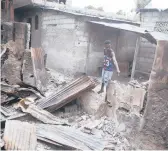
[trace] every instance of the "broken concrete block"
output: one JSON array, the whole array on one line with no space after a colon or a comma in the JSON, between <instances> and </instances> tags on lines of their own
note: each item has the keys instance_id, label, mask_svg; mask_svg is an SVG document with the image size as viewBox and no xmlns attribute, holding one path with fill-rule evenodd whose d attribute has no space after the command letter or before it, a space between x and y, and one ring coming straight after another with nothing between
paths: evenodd
<instances>
[{"instance_id":1,"label":"broken concrete block","mask_svg":"<svg viewBox=\"0 0 168 151\"><path fill-rule=\"evenodd\" d=\"M106 109L106 104L104 100L104 97L100 95L93 91L87 91L89 92L85 92L79 97L78 101L80 102L81 106L84 110L86 112L89 114L93 115L97 117L103 117L101 116L105 115Z\"/></svg>"},{"instance_id":2,"label":"broken concrete block","mask_svg":"<svg viewBox=\"0 0 168 151\"><path fill-rule=\"evenodd\" d=\"M35 86L35 81L34 77L33 68L31 54L30 50L26 50L23 57L23 61L22 72L23 83L24 82L33 86Z\"/></svg>"},{"instance_id":3,"label":"broken concrete block","mask_svg":"<svg viewBox=\"0 0 168 151\"><path fill-rule=\"evenodd\" d=\"M132 92L133 96L133 97L132 101L133 99L132 106L136 106L137 107L137 111L140 112L140 111L143 107L143 103L145 98L146 90L141 88L134 88Z\"/></svg>"},{"instance_id":4,"label":"broken concrete block","mask_svg":"<svg viewBox=\"0 0 168 151\"><path fill-rule=\"evenodd\" d=\"M2 65L1 63L1 78L6 81L10 84L15 84L21 81L21 74L22 60L21 60L23 56L24 52L24 48L19 44L19 40L18 40L14 42L13 41L9 41L5 46L7 50L8 48L7 54L6 54L4 59L3 57L3 63L1 59L1 61Z\"/></svg>"},{"instance_id":5,"label":"broken concrete block","mask_svg":"<svg viewBox=\"0 0 168 151\"><path fill-rule=\"evenodd\" d=\"M15 84L21 82L21 63L22 65L21 61L17 60L13 55L8 56L8 59L6 60L5 61L1 68L1 78L8 82L10 84Z\"/></svg>"}]
</instances>

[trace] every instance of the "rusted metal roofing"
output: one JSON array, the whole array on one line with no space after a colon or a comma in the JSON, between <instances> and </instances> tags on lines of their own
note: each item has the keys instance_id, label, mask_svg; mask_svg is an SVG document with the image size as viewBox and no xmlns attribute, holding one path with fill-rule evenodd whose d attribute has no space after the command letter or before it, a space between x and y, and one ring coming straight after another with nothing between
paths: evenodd
<instances>
[{"instance_id":1,"label":"rusted metal roofing","mask_svg":"<svg viewBox=\"0 0 168 151\"><path fill-rule=\"evenodd\" d=\"M36 133L36 129L35 125L25 122L18 121L12 120L10 122L10 120L6 122L5 127L4 135L3 139L5 143L5 149L8 150L35 150L36 148L37 140Z\"/></svg>"},{"instance_id":2,"label":"rusted metal roofing","mask_svg":"<svg viewBox=\"0 0 168 151\"><path fill-rule=\"evenodd\" d=\"M14 115L19 113L11 106L7 107L5 107L1 106L0 111L2 113L6 116L11 116Z\"/></svg>"},{"instance_id":3,"label":"rusted metal roofing","mask_svg":"<svg viewBox=\"0 0 168 151\"><path fill-rule=\"evenodd\" d=\"M70 14L78 16L85 16L95 18L111 20L115 20L127 22L134 24L138 24L134 22L133 21L132 17L128 16L120 15L110 12L106 12L95 10L87 9L83 8L73 7L67 5L63 5L55 2L52 2L48 0L26 0L30 2L20 2L24 0L16 0L15 7L16 8L22 7L30 9L35 8L39 8L49 10L53 10Z\"/></svg>"},{"instance_id":4,"label":"rusted metal roofing","mask_svg":"<svg viewBox=\"0 0 168 151\"><path fill-rule=\"evenodd\" d=\"M21 108L21 110L25 113L29 113L31 115L44 123L49 124L64 125L68 123L68 122L62 119L60 119L48 112L38 107L33 104L28 105L26 104L26 100L22 99L18 104L17 107L20 108Z\"/></svg>"},{"instance_id":5,"label":"rusted metal roofing","mask_svg":"<svg viewBox=\"0 0 168 151\"><path fill-rule=\"evenodd\" d=\"M95 81L92 79L86 76L83 76L71 82L70 84L66 85L56 92L48 97L41 100L39 102L37 105L38 107L45 108L51 112L56 110L60 108L66 104L70 102L77 97L80 93L90 89L93 89L96 85Z\"/></svg>"},{"instance_id":6,"label":"rusted metal roofing","mask_svg":"<svg viewBox=\"0 0 168 151\"><path fill-rule=\"evenodd\" d=\"M90 23L95 24L101 25L104 26L113 28L121 30L123 30L136 33L137 34L138 34L144 38L146 38L149 42L157 44L157 41L160 40L168 40L168 35L160 32L150 31L148 31L144 28L133 25L132 25L125 23L111 23L101 22L93 21L89 21Z\"/></svg>"},{"instance_id":7,"label":"rusted metal roofing","mask_svg":"<svg viewBox=\"0 0 168 151\"><path fill-rule=\"evenodd\" d=\"M89 150L98 150L100 151L104 149L106 144L106 142L102 139L95 136L89 135L84 133L79 130L76 130L76 129L64 126L60 126L43 124L38 124L37 127L37 138L43 138L43 141L50 142L48 143L54 144L54 142L56 146L58 143L60 147L60 144L63 148L65 147L71 149Z\"/></svg>"},{"instance_id":8,"label":"rusted metal roofing","mask_svg":"<svg viewBox=\"0 0 168 151\"><path fill-rule=\"evenodd\" d=\"M143 34L145 34L146 30L140 27L133 25L132 25L125 23L109 23L103 22L93 21L89 21L90 23L97 24L105 26L114 28L119 29L120 29L133 32Z\"/></svg>"},{"instance_id":9,"label":"rusted metal roofing","mask_svg":"<svg viewBox=\"0 0 168 151\"><path fill-rule=\"evenodd\" d=\"M44 51L40 48L31 48L31 53L33 65L34 74L36 86L39 90L43 92L46 86L47 82L47 76L45 67L44 62L44 55L45 55Z\"/></svg>"}]
</instances>

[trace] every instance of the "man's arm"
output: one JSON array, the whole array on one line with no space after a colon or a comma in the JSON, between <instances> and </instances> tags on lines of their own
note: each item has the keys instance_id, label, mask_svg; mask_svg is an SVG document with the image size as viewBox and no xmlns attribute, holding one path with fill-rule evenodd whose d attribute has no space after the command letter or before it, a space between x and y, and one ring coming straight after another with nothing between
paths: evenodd
<instances>
[{"instance_id":1,"label":"man's arm","mask_svg":"<svg viewBox=\"0 0 168 151\"><path fill-rule=\"evenodd\" d=\"M116 53L112 52L112 58L115 66L117 70L117 73L120 73L119 67L116 59L115 54Z\"/></svg>"}]
</instances>

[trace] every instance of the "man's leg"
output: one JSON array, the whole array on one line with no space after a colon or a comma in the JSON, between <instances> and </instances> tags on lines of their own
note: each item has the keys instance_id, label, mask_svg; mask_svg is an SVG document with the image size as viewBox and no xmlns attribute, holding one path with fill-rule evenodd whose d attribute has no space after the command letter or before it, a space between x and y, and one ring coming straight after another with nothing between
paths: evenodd
<instances>
[{"instance_id":1,"label":"man's leg","mask_svg":"<svg viewBox=\"0 0 168 151\"><path fill-rule=\"evenodd\" d=\"M105 92L107 92L107 88L109 83L111 80L113 73L112 71L106 71L104 78L105 76L104 80L105 78L104 82Z\"/></svg>"},{"instance_id":2,"label":"man's leg","mask_svg":"<svg viewBox=\"0 0 168 151\"><path fill-rule=\"evenodd\" d=\"M98 95L99 94L104 92L104 83L102 82L100 91L98 91Z\"/></svg>"},{"instance_id":3,"label":"man's leg","mask_svg":"<svg viewBox=\"0 0 168 151\"><path fill-rule=\"evenodd\" d=\"M98 95L99 94L103 92L104 92L104 78L105 72L103 68L102 71L102 82L100 91L98 91Z\"/></svg>"}]
</instances>

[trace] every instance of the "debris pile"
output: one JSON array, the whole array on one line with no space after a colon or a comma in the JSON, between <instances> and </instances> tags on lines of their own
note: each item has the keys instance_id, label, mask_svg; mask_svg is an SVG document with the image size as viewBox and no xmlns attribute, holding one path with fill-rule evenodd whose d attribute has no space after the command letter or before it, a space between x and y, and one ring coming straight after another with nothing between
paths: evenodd
<instances>
[{"instance_id":1,"label":"debris pile","mask_svg":"<svg viewBox=\"0 0 168 151\"><path fill-rule=\"evenodd\" d=\"M48 80L44 64L44 54L43 50L39 48L35 49L33 48L30 50L25 50L19 49L15 43L16 42L10 41L7 44L3 45L1 45L1 73L2 73L1 77L1 81L2 81L10 85L17 85L22 82L35 87L41 91L42 92L44 92L44 87L46 87Z\"/></svg>"},{"instance_id":2,"label":"debris pile","mask_svg":"<svg viewBox=\"0 0 168 151\"><path fill-rule=\"evenodd\" d=\"M23 51L17 51L17 48L13 47L11 41L8 44L1 46L3 48L1 52L2 71L3 75L1 81L1 107L0 112L2 113L1 120L1 125L2 129L1 136L1 146L8 150L9 149L16 150L23 149L27 150L31 149L34 150L38 147L38 142L41 141L61 149L92 150L124 150L131 149L131 146L124 135L128 126L123 123L121 114L117 115L117 111L124 109L129 112L133 113L135 109L137 109L136 113L140 113L143 105L144 96L146 92L145 86L146 84L141 85L134 81L130 82L129 85L125 85L115 82L111 82L106 95L96 93L93 89L98 85L97 81L93 78L85 76L69 80L65 80L65 77L57 73L47 72L44 63L44 52L39 48ZM14 120L25 116L29 116L34 118L38 121L33 121L33 124L28 123ZM10 72L5 71L7 69L15 75L15 79ZM61 113L61 109L64 109L65 113ZM84 109L88 114L82 112ZM15 61L12 65L11 60ZM24 139L20 141L19 137ZM18 70L14 70L17 66ZM76 100L76 104L72 103Z\"/></svg>"},{"instance_id":3,"label":"debris pile","mask_svg":"<svg viewBox=\"0 0 168 151\"><path fill-rule=\"evenodd\" d=\"M36 105L44 109L46 109L46 108L51 112L52 112L60 108L74 99L81 93L87 90L93 89L96 85L96 84L91 78L83 76L83 77L77 79L71 82L70 84L66 85L59 90L55 93L46 98L43 99Z\"/></svg>"},{"instance_id":4,"label":"debris pile","mask_svg":"<svg viewBox=\"0 0 168 151\"><path fill-rule=\"evenodd\" d=\"M114 105L116 109L122 109L128 112L134 113L140 115L140 111L142 110L145 98L146 92L146 86L143 84L139 84L138 82L134 81L129 82L128 85L123 84L119 84L121 83L115 81L111 81L109 85L109 87L107 91L107 100L106 100L109 105L110 106L114 108Z\"/></svg>"}]
</instances>

